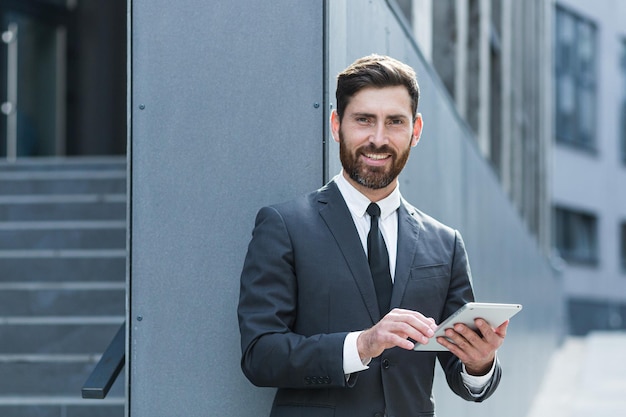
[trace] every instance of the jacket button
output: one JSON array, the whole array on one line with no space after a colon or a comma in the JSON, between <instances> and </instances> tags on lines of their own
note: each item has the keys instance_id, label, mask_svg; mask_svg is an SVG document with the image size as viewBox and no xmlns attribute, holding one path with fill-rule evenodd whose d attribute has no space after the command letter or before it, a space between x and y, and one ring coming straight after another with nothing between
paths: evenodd
<instances>
[{"instance_id":1,"label":"jacket button","mask_svg":"<svg viewBox=\"0 0 626 417\"><path fill-rule=\"evenodd\" d=\"M389 369L390 365L390 361L387 359L383 359L382 363L382 367L385 369Z\"/></svg>"}]
</instances>

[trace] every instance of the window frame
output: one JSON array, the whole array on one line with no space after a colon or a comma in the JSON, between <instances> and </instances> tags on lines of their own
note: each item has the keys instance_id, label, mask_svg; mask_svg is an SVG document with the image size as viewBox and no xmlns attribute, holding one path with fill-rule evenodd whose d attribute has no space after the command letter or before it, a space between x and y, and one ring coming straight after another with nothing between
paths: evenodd
<instances>
[{"instance_id":1,"label":"window frame","mask_svg":"<svg viewBox=\"0 0 626 417\"><path fill-rule=\"evenodd\" d=\"M620 42L621 46L620 66L621 74L621 85L622 89L621 106L619 118L620 150L621 160L622 164L626 166L626 37L623 37Z\"/></svg>"},{"instance_id":2,"label":"window frame","mask_svg":"<svg viewBox=\"0 0 626 417\"><path fill-rule=\"evenodd\" d=\"M595 22L557 3L555 12L554 37L555 58L554 69L555 81L554 85L555 97L554 106L555 134L557 143L587 151L593 153L597 152L598 59L598 28ZM573 108L571 112L562 111L565 87L560 86L570 77L571 89L569 93ZM590 56L588 63L581 59L582 47L585 43L581 41L583 29L588 31L590 39L588 47ZM568 45L561 42L563 31L560 22L564 19L569 19L572 39ZM588 127L582 126L586 119ZM567 126L567 130L563 128L558 126ZM585 70L585 64L590 65Z\"/></svg>"},{"instance_id":3,"label":"window frame","mask_svg":"<svg viewBox=\"0 0 626 417\"><path fill-rule=\"evenodd\" d=\"M620 223L619 234L620 234L619 245L620 250L619 255L620 269L622 272L622 274L626 276L626 220L623 220L621 224Z\"/></svg>"},{"instance_id":4,"label":"window frame","mask_svg":"<svg viewBox=\"0 0 626 417\"><path fill-rule=\"evenodd\" d=\"M553 244L560 257L569 263L573 264L597 266L600 261L599 256L600 252L599 225L599 218L597 214L589 211L562 205L555 205L553 209L554 211L554 240ZM587 248L582 248L578 243L584 241ZM587 232L587 237L583 235Z\"/></svg>"}]
</instances>

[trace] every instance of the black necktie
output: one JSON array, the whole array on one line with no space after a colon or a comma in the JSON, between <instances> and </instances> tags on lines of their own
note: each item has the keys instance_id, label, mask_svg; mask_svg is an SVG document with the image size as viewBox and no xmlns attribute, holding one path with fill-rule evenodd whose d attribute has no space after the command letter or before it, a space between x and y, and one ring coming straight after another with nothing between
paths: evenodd
<instances>
[{"instance_id":1,"label":"black necktie","mask_svg":"<svg viewBox=\"0 0 626 417\"><path fill-rule=\"evenodd\" d=\"M377 204L372 203L367 207L367 212L371 218L371 225L367 240L368 256L369 264L377 296L379 308L382 317L389 311L392 288L392 282L389 267L389 258L387 249L382 235L379 228L380 209Z\"/></svg>"}]
</instances>

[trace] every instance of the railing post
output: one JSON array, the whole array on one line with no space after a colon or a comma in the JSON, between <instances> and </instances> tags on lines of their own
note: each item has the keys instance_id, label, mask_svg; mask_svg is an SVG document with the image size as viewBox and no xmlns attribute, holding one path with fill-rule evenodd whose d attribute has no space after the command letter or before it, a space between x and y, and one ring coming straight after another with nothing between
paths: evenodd
<instances>
[{"instance_id":1,"label":"railing post","mask_svg":"<svg viewBox=\"0 0 626 417\"><path fill-rule=\"evenodd\" d=\"M17 23L10 23L7 30L3 32L1 37L3 42L7 45L7 95L6 100L1 104L0 109L7 118L6 145L6 157L8 161L14 162L17 156L17 116L18 86L18 27Z\"/></svg>"}]
</instances>

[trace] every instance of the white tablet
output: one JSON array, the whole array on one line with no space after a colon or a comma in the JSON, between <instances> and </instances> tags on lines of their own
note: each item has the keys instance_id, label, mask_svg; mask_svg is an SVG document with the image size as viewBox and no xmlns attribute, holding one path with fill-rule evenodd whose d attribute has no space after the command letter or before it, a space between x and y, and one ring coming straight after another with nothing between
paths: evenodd
<instances>
[{"instance_id":1,"label":"white tablet","mask_svg":"<svg viewBox=\"0 0 626 417\"><path fill-rule=\"evenodd\" d=\"M416 344L413 350L420 351L443 351L448 350L435 340L440 336L445 337L445 330L452 327L457 323L462 323L475 330L476 330L474 319L481 318L488 322L492 327L496 328L517 313L523 308L521 304L480 303L475 302L471 302L466 304L454 313L438 326L434 336L430 338L428 344Z\"/></svg>"}]
</instances>

